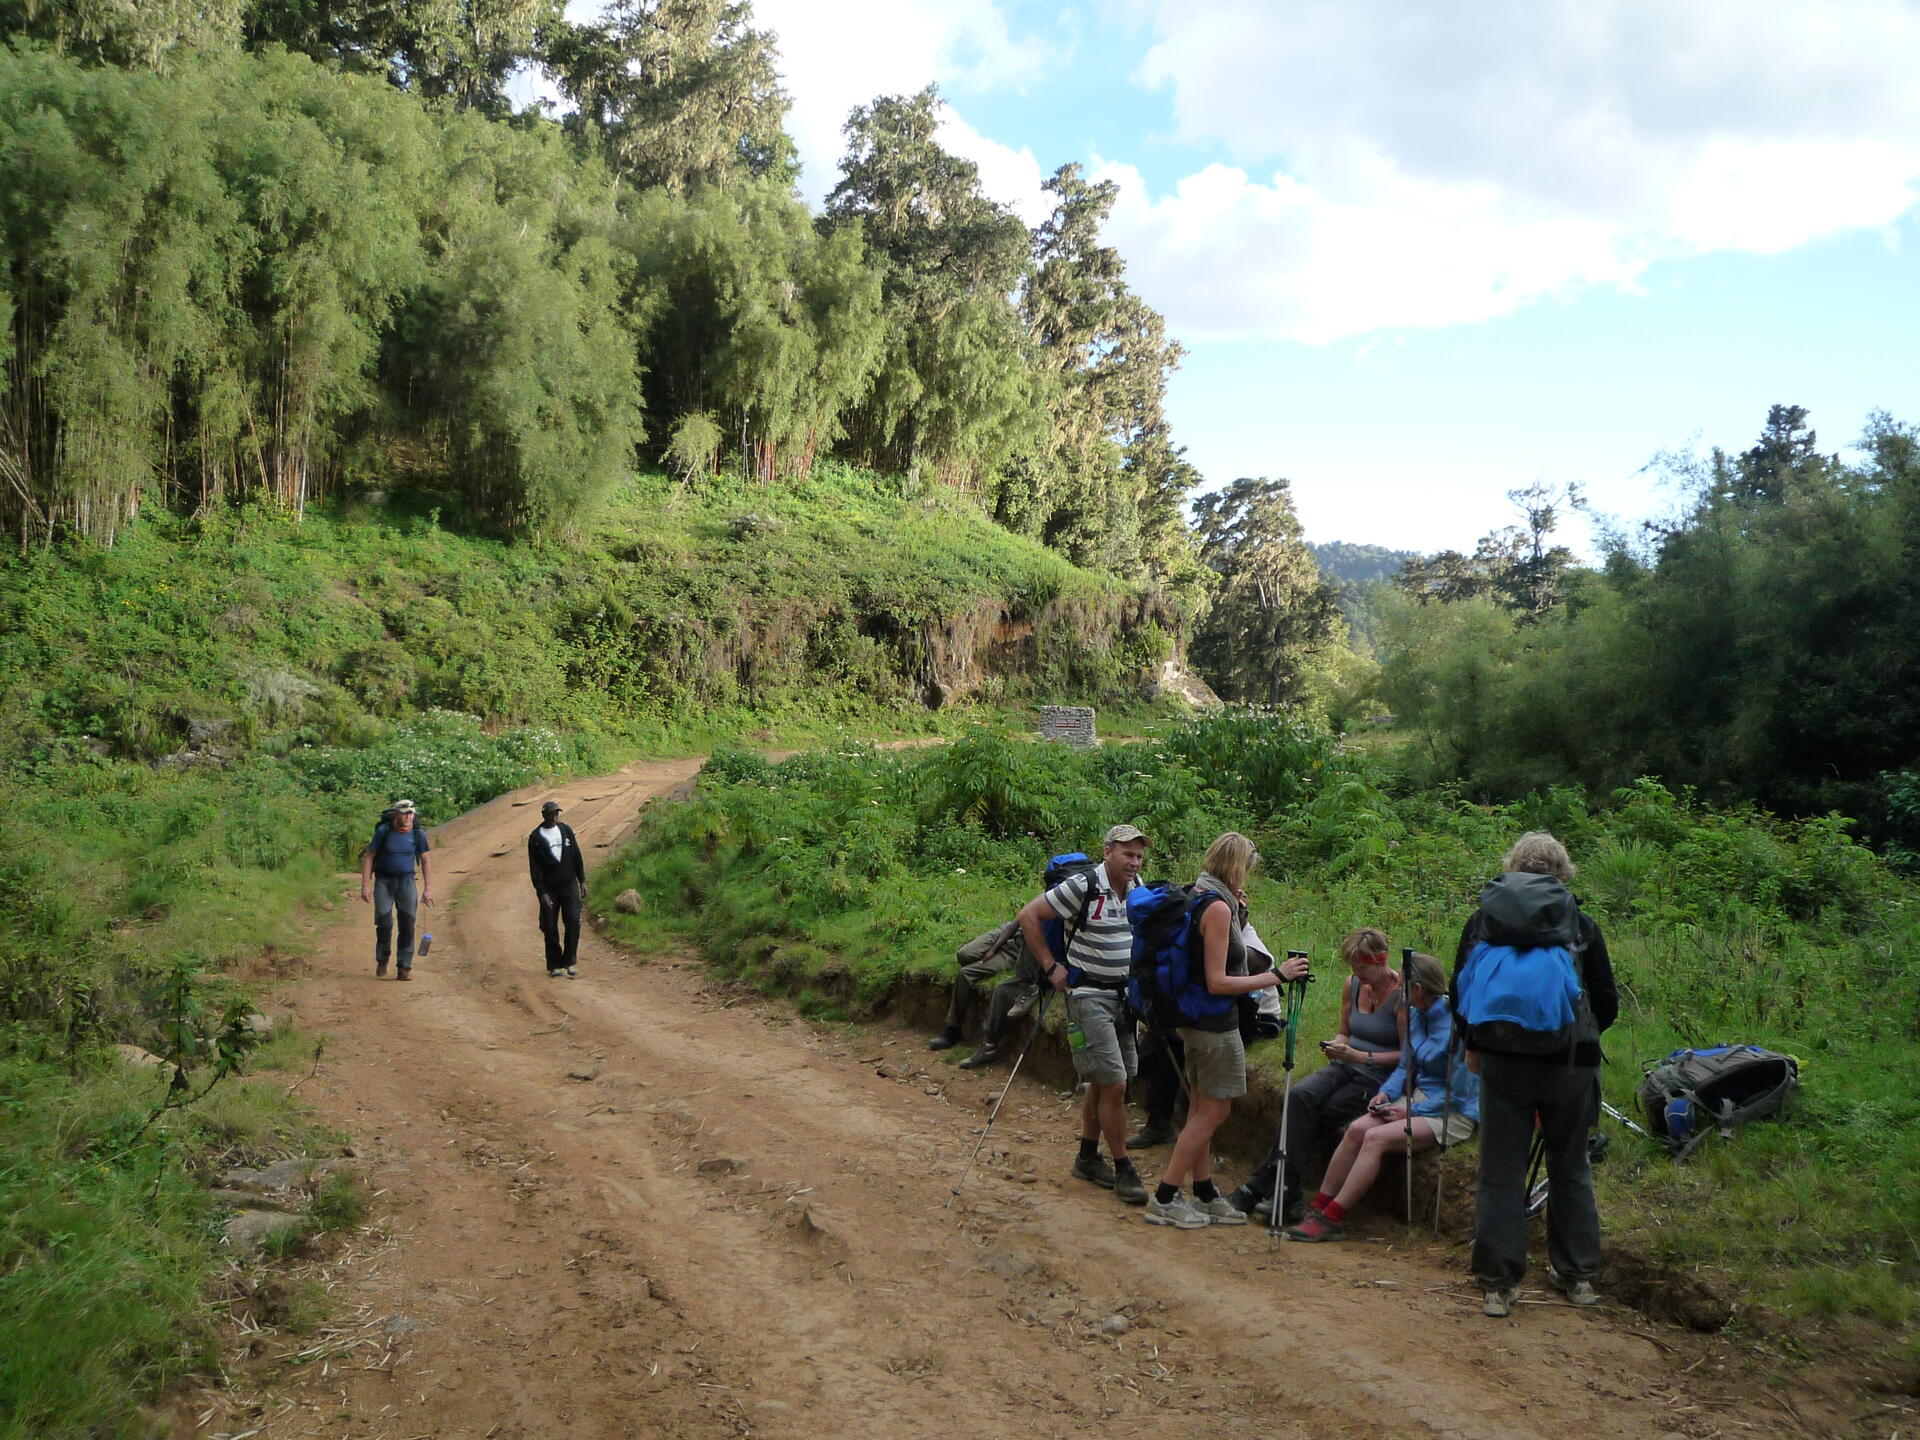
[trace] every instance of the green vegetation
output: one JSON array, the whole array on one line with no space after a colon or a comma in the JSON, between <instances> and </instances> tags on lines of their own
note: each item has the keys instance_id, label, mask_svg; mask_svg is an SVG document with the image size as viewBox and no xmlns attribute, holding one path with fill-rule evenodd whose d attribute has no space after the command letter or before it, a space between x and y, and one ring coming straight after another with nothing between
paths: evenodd
<instances>
[{"instance_id":1,"label":"green vegetation","mask_svg":"<svg viewBox=\"0 0 1920 1440\"><path fill-rule=\"evenodd\" d=\"M1819 452L1803 409L1776 405L1755 445L1737 455L1668 458L1667 468L1685 489L1681 514L1637 539L1614 529L1600 571L1552 569L1553 549L1537 534L1521 548L1544 556L1539 572L1509 570L1448 591L1427 582L1385 618L1381 691L1391 709L1413 730L1437 780L1462 780L1483 797L1510 798L1544 785L1578 782L1603 793L1650 774L1725 803L1752 801L1795 815L1835 811L1858 818L1874 842L1913 849L1910 773L1920 768L1920 633L1912 623L1920 592L1920 438L1911 426L1876 417L1849 463Z\"/></svg>"},{"instance_id":2,"label":"green vegetation","mask_svg":"<svg viewBox=\"0 0 1920 1440\"><path fill-rule=\"evenodd\" d=\"M1904 1327L1920 1262L1920 1204L1908 1180L1920 1151L1920 1119L1907 1103L1920 1007L1909 960L1920 940L1920 893L1828 818L1782 822L1754 809L1714 810L1647 780L1597 802L1579 789L1550 789L1505 806L1476 805L1412 786L1388 764L1343 747L1329 733L1280 716L1239 713L1181 724L1136 744L1086 752L1017 743L984 729L929 752L875 753L852 747L803 754L776 765L736 751L713 757L691 802L649 814L633 844L594 878L597 908L630 884L650 901L642 915L608 920L634 939L692 941L719 967L824 1015L875 1013L906 984L947 979L954 944L1004 919L1033 892L1047 853L1088 846L1109 822L1127 817L1156 837L1148 874L1189 878L1207 841L1230 827L1255 836L1265 860L1251 891L1255 922L1272 943L1308 949L1325 963L1346 930L1369 923L1450 963L1459 928L1508 843L1524 828L1549 828L1567 841L1583 871L1575 887L1610 939L1624 1010L1608 1041L1607 1096L1631 1114L1639 1063L1677 1047L1751 1038L1802 1057L1806 1095L1786 1122L1757 1124L1680 1169L1625 1135L1601 1173L1612 1242L1674 1268L1702 1268L1769 1318L1848 1313ZM1309 991L1308 1033L1332 1026L1337 986ZM1278 1045L1255 1047L1255 1068L1278 1080Z\"/></svg>"},{"instance_id":3,"label":"green vegetation","mask_svg":"<svg viewBox=\"0 0 1920 1440\"><path fill-rule=\"evenodd\" d=\"M569 548L452 533L405 497L386 507L313 508L300 520L271 505L215 507L192 519L155 511L107 548L77 542L33 549L0 566L0 759L11 801L0 825L0 1185L0 1407L3 1438L116 1434L142 1401L212 1360L206 1280L222 1263L212 1209L191 1177L313 1145L281 1086L231 1076L249 1042L246 991L228 978L268 949L298 953L309 914L334 904L379 806L405 793L434 824L535 779L743 735L790 742L856 725L890 732L954 726L928 698L1124 694L1166 646L1150 599L1003 530L951 492L880 480L823 463L809 480L771 489L733 479L625 481ZM115 1069L107 1044L132 1043L185 1066L185 1088ZM354 1224L366 1199L343 1177L315 1198L315 1231ZM251 1062L308 1071L313 1047L278 1035ZM82 1294L73 1326L46 1322Z\"/></svg>"}]
</instances>

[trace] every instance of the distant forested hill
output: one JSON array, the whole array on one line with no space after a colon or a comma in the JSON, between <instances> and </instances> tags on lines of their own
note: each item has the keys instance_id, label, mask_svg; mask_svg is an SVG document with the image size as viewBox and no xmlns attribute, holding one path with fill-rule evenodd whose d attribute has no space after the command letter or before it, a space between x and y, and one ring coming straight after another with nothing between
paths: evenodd
<instances>
[{"instance_id":1,"label":"distant forested hill","mask_svg":"<svg viewBox=\"0 0 1920 1440\"><path fill-rule=\"evenodd\" d=\"M1314 559L1328 579L1340 585L1362 585L1388 581L1404 562L1419 558L1417 552L1391 549L1386 547L1335 541L1322 543L1308 543Z\"/></svg>"},{"instance_id":2,"label":"distant forested hill","mask_svg":"<svg viewBox=\"0 0 1920 1440\"><path fill-rule=\"evenodd\" d=\"M1379 546L1336 541L1308 545L1321 572L1336 586L1339 608L1350 629L1353 644L1363 655L1378 648L1369 592L1373 587L1389 583L1404 563L1419 559L1418 553Z\"/></svg>"}]
</instances>

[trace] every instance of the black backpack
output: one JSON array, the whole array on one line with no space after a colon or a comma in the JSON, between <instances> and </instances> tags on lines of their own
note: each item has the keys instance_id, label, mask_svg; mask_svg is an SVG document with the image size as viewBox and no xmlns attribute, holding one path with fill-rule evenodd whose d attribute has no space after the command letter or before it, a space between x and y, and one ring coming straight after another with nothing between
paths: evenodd
<instances>
[{"instance_id":1,"label":"black backpack","mask_svg":"<svg viewBox=\"0 0 1920 1440\"><path fill-rule=\"evenodd\" d=\"M1730 1138L1738 1124L1780 1112L1799 1085L1799 1061L1792 1056L1748 1044L1675 1051L1660 1061L1649 1063L1637 1092L1652 1135L1666 1145L1676 1159L1685 1158L1712 1130Z\"/></svg>"}]
</instances>

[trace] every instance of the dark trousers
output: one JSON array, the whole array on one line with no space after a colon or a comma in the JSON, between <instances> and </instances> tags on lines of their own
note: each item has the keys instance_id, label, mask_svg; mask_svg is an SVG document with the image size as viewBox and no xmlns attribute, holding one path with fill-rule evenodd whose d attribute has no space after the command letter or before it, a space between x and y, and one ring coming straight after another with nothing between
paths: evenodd
<instances>
[{"instance_id":1,"label":"dark trousers","mask_svg":"<svg viewBox=\"0 0 1920 1440\"><path fill-rule=\"evenodd\" d=\"M580 889L576 882L569 879L548 893L554 904L541 903L539 923L545 946L546 968L550 972L576 965L582 908ZM564 923L564 943L560 932Z\"/></svg>"},{"instance_id":2,"label":"dark trousers","mask_svg":"<svg viewBox=\"0 0 1920 1440\"><path fill-rule=\"evenodd\" d=\"M392 952L396 916L398 921L398 972L409 973L414 959L417 900L414 874L393 875L377 872L372 876L376 934L376 964L383 968Z\"/></svg>"},{"instance_id":3,"label":"dark trousers","mask_svg":"<svg viewBox=\"0 0 1920 1440\"><path fill-rule=\"evenodd\" d=\"M1517 1287L1527 1267L1526 1180L1530 1147L1537 1116L1544 1143L1548 1179L1547 1244L1550 1266L1568 1279L1593 1279L1601 1268L1600 1233L1587 1141L1600 1113L1599 1069L1485 1053L1481 1054L1479 1156L1472 1272L1485 1290Z\"/></svg>"},{"instance_id":4,"label":"dark trousers","mask_svg":"<svg viewBox=\"0 0 1920 1440\"><path fill-rule=\"evenodd\" d=\"M1368 1100L1378 1092L1380 1082L1362 1069L1335 1061L1294 1084L1286 1109L1285 1147L1287 1170L1284 1185L1286 1199L1297 1199L1302 1191L1304 1171L1321 1139L1330 1139L1365 1110ZM1282 1145L1278 1138L1264 1163L1245 1181L1246 1187L1262 1199L1273 1198Z\"/></svg>"},{"instance_id":5,"label":"dark trousers","mask_svg":"<svg viewBox=\"0 0 1920 1440\"><path fill-rule=\"evenodd\" d=\"M1008 1012L1024 990L1037 986L1042 977L1037 967L1021 947L1017 960L1008 962L1003 951L990 958L961 966L952 988L945 1028L956 1033L961 1033L978 984L997 975L1002 977L990 991L988 1009L981 1036L982 1046L997 1047L1004 1033Z\"/></svg>"},{"instance_id":6,"label":"dark trousers","mask_svg":"<svg viewBox=\"0 0 1920 1440\"><path fill-rule=\"evenodd\" d=\"M1181 1089L1181 1076L1184 1069L1184 1046L1177 1034L1166 1033L1149 1024L1142 1024L1137 1048L1140 1079L1143 1087L1142 1102L1148 1121L1171 1126Z\"/></svg>"}]
</instances>

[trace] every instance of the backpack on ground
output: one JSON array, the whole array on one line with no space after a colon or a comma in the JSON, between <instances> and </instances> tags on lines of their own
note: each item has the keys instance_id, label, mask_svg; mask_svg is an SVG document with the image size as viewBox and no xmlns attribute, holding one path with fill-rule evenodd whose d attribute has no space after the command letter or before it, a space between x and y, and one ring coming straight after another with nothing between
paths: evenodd
<instances>
[{"instance_id":1,"label":"backpack on ground","mask_svg":"<svg viewBox=\"0 0 1920 1440\"><path fill-rule=\"evenodd\" d=\"M1569 1051L1578 1040L1596 1035L1580 972L1579 910L1563 883L1554 877L1511 871L1486 884L1480 895L1481 939L1473 945L1456 979L1460 1017L1475 1048L1516 1055L1545 1056Z\"/></svg>"},{"instance_id":2,"label":"backpack on ground","mask_svg":"<svg viewBox=\"0 0 1920 1440\"><path fill-rule=\"evenodd\" d=\"M1236 996L1212 994L1205 986L1204 962L1196 963L1193 953L1200 915L1209 903L1222 898L1217 893L1165 882L1135 886L1127 898L1127 912L1133 935L1128 994L1135 1009L1159 1028L1170 1028L1236 1013Z\"/></svg>"},{"instance_id":3,"label":"backpack on ground","mask_svg":"<svg viewBox=\"0 0 1920 1440\"><path fill-rule=\"evenodd\" d=\"M1070 852L1050 857L1043 874L1043 892L1051 890L1077 875L1091 874L1100 864L1082 852ZM1080 983L1080 971L1068 961L1069 939L1067 922L1056 916L1043 921L1040 928L1050 953L1068 969L1068 987ZM1090 878L1086 894L1070 928L1076 935L1084 926L1096 892Z\"/></svg>"},{"instance_id":4,"label":"backpack on ground","mask_svg":"<svg viewBox=\"0 0 1920 1440\"><path fill-rule=\"evenodd\" d=\"M1730 1138L1738 1124L1780 1112L1799 1085L1797 1058L1750 1044L1676 1050L1662 1060L1649 1063L1637 1092L1650 1132L1681 1160L1713 1129Z\"/></svg>"}]
</instances>

